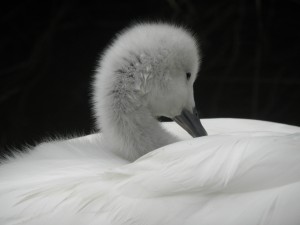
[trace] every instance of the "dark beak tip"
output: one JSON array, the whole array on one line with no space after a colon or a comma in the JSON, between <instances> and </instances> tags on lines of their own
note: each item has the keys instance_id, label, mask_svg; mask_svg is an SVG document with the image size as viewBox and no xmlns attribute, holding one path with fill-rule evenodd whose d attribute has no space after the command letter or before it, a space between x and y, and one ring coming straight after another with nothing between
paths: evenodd
<instances>
[{"instance_id":1,"label":"dark beak tip","mask_svg":"<svg viewBox=\"0 0 300 225\"><path fill-rule=\"evenodd\" d=\"M198 137L207 136L207 132L206 131L199 120L197 111L194 109L193 108L193 113L186 109L184 109L180 115L175 117L174 120L177 123L184 129L193 137Z\"/></svg>"}]
</instances>

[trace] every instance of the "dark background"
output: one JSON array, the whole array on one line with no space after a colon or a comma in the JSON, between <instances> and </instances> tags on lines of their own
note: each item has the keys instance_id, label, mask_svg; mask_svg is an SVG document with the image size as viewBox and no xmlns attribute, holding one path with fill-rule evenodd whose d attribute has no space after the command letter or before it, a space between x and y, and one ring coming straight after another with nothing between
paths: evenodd
<instances>
[{"instance_id":1,"label":"dark background","mask_svg":"<svg viewBox=\"0 0 300 225\"><path fill-rule=\"evenodd\" d=\"M0 149L4 152L11 148L19 148L25 144L33 145L48 137L89 134L95 130L89 101L91 78L101 52L117 32L135 21L154 20L161 20L177 22L188 25L197 33L202 47L203 57L202 71L195 85L196 106L200 109L201 116L206 118L223 117L252 118L296 125L300 125L299 109L300 95L300 2L295 0L242 0L230 1L222 0L214 1L200 0L96 1L56 1L19 1L0 6L1 25L0 50Z\"/></svg>"}]
</instances>

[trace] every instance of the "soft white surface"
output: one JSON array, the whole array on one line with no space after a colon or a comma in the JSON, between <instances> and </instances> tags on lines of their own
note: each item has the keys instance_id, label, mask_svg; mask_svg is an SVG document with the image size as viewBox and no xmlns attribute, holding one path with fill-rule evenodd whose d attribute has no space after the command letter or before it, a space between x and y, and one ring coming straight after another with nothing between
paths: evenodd
<instances>
[{"instance_id":1,"label":"soft white surface","mask_svg":"<svg viewBox=\"0 0 300 225\"><path fill-rule=\"evenodd\" d=\"M207 119L202 122L210 136L192 139L174 123L165 123L165 128L185 139L190 139L160 148L131 163L105 151L105 146L101 146L101 135L97 134L64 141L55 141L42 144L25 154L19 155L0 166L0 225L23 224L29 225L78 224L114 224L165 224L242 225L262 224L281 225L298 225L300 220L300 128L281 124L260 121L236 119Z\"/></svg>"}]
</instances>

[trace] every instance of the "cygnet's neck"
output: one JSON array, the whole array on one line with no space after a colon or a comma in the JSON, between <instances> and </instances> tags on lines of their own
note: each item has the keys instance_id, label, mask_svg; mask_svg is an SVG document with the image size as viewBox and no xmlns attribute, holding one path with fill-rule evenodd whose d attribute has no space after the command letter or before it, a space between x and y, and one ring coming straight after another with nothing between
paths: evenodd
<instances>
[{"instance_id":1,"label":"cygnet's neck","mask_svg":"<svg viewBox=\"0 0 300 225\"><path fill-rule=\"evenodd\" d=\"M151 114L145 106L140 106L131 111L131 106L127 105L127 110L123 110L117 111L115 104L110 104L102 108L102 110L108 110L102 113L101 123L104 140L112 151L124 158L132 161L151 151L163 146L176 142L177 138L173 136L163 129L159 123Z\"/></svg>"}]
</instances>

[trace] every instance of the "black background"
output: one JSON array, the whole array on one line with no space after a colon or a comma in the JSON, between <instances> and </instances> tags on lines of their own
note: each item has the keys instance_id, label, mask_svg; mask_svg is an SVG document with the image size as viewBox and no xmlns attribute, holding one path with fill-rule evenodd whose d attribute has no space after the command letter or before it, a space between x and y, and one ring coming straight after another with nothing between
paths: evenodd
<instances>
[{"instance_id":1,"label":"black background","mask_svg":"<svg viewBox=\"0 0 300 225\"><path fill-rule=\"evenodd\" d=\"M196 32L202 48L203 56L202 68L195 86L196 105L204 118L223 117L252 118L296 125L300 125L299 109L300 95L300 2L295 0L274 0L198 1L194 0L112 1L56 1L12 1L1 6L0 65L0 149L4 152L11 148L19 148L25 144L33 145L48 137L89 134L95 130L90 104L90 88L91 78L102 50L109 44L114 34L135 21L154 20L171 21L186 24Z\"/></svg>"}]
</instances>

